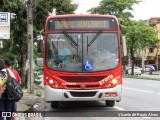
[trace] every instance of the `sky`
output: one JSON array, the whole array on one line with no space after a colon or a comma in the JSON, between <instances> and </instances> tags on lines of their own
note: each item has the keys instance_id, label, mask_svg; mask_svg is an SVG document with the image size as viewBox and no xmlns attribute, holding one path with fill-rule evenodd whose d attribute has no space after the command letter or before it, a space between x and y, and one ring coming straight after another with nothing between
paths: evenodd
<instances>
[{"instance_id":1,"label":"sky","mask_svg":"<svg viewBox=\"0 0 160 120\"><path fill-rule=\"evenodd\" d=\"M160 0L142 0L142 2L137 5L134 5L133 8L134 10L130 13L132 13L134 17L133 19L136 20L146 20L152 17L160 17ZM90 8L98 6L100 1L102 0L71 0L74 2L79 4L79 6L77 10L76 11L77 14L87 14L87 10L91 9Z\"/></svg>"}]
</instances>

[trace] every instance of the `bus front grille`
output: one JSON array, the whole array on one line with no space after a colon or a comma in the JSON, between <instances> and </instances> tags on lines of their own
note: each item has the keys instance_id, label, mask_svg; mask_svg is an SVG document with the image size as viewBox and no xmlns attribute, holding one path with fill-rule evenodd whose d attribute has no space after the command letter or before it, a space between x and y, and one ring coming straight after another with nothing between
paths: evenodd
<instances>
[{"instance_id":1,"label":"bus front grille","mask_svg":"<svg viewBox=\"0 0 160 120\"><path fill-rule=\"evenodd\" d=\"M82 82L84 83L85 82L98 82L107 77L105 76L59 76L59 78L60 78L67 82L79 82L77 83Z\"/></svg>"},{"instance_id":2,"label":"bus front grille","mask_svg":"<svg viewBox=\"0 0 160 120\"><path fill-rule=\"evenodd\" d=\"M71 89L78 90L83 89L79 86L81 85L66 85L67 89ZM89 89L87 90L92 89L99 89L100 85L86 85L84 89L85 90L86 90Z\"/></svg>"},{"instance_id":3,"label":"bus front grille","mask_svg":"<svg viewBox=\"0 0 160 120\"><path fill-rule=\"evenodd\" d=\"M70 94L74 97L91 97L95 96L96 92L97 91L94 91L90 92L70 92Z\"/></svg>"}]
</instances>

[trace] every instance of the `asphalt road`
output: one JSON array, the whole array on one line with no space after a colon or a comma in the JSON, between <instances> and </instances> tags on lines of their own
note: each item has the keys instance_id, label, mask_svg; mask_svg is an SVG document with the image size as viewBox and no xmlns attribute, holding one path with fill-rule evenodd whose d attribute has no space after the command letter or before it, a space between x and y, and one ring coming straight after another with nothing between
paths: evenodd
<instances>
[{"instance_id":1,"label":"asphalt road","mask_svg":"<svg viewBox=\"0 0 160 120\"><path fill-rule=\"evenodd\" d=\"M61 108L59 109L53 109L50 107L50 103L48 103L47 102L45 111L47 111L48 115L56 116L54 117L56 118L50 117L43 118L46 120L58 119L61 120L65 119L72 120L79 120L83 119L90 120L97 120L95 119L102 120L108 119L115 120L159 120L160 118L160 117L153 117L154 116L158 115L160 116L160 112L156 113L152 111L160 111L160 81L157 81L140 79L124 78L123 83L122 100L123 101L116 103L115 107L111 108L109 107L105 107L105 103L103 101L97 102L66 102L61 104ZM119 113L124 112L128 113L129 115L131 114L125 111L134 111L130 113L140 114L136 111L142 111L141 114L142 112L141 117L106 117L108 113L109 114L112 113L116 115ZM143 112L143 111L147 111L152 113L154 115L148 116L146 117L145 112ZM103 117L98 117L102 115Z\"/></svg>"}]
</instances>

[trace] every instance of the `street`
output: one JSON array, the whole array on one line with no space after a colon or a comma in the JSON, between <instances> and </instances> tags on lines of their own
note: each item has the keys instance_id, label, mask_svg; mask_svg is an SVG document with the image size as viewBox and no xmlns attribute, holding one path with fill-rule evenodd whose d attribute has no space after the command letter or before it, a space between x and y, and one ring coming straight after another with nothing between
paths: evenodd
<instances>
[{"instance_id":1,"label":"street","mask_svg":"<svg viewBox=\"0 0 160 120\"><path fill-rule=\"evenodd\" d=\"M63 117L68 117L72 116L72 118L75 117L81 117L88 119L96 119L99 117L101 117L102 118L98 118L101 119L103 118L98 113L104 113L104 114L110 111L160 111L160 101L159 103L160 97L160 89L159 84L160 86L160 81L147 80L128 78L124 78L123 81L123 91L122 98L121 102L117 102L116 104L113 108L105 107L105 103L103 101L97 102L66 102L61 104L60 109L53 109L50 107L50 103L47 103L47 107L46 107L45 111L51 111L52 115L56 117L56 119L67 119ZM136 120L147 119L157 120L160 119L159 117L153 117L155 118L147 117L130 117L131 120L136 119ZM130 119L126 117L126 118L119 117L115 118L116 117L111 117L108 119L114 119L112 120L121 119L127 120ZM54 119L52 118L46 118L44 119L49 120ZM108 117L104 115L105 118L104 119Z\"/></svg>"},{"instance_id":2,"label":"street","mask_svg":"<svg viewBox=\"0 0 160 120\"><path fill-rule=\"evenodd\" d=\"M159 103L160 97L160 89L159 84L160 86L160 81L146 80L138 79L126 78L125 80L124 78L123 88L123 92L122 101L116 105L126 110L132 111L160 111L160 101Z\"/></svg>"}]
</instances>

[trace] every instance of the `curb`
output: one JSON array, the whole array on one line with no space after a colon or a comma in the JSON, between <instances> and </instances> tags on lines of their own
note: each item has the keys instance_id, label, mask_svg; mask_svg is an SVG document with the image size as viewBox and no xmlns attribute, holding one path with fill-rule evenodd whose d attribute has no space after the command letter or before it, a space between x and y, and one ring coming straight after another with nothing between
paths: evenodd
<instances>
[{"instance_id":1,"label":"curb","mask_svg":"<svg viewBox=\"0 0 160 120\"><path fill-rule=\"evenodd\" d=\"M124 78L129 78L142 79L151 80L160 81L160 75L143 75L143 74L140 76L132 75L134 76L130 75L123 75Z\"/></svg>"}]
</instances>

